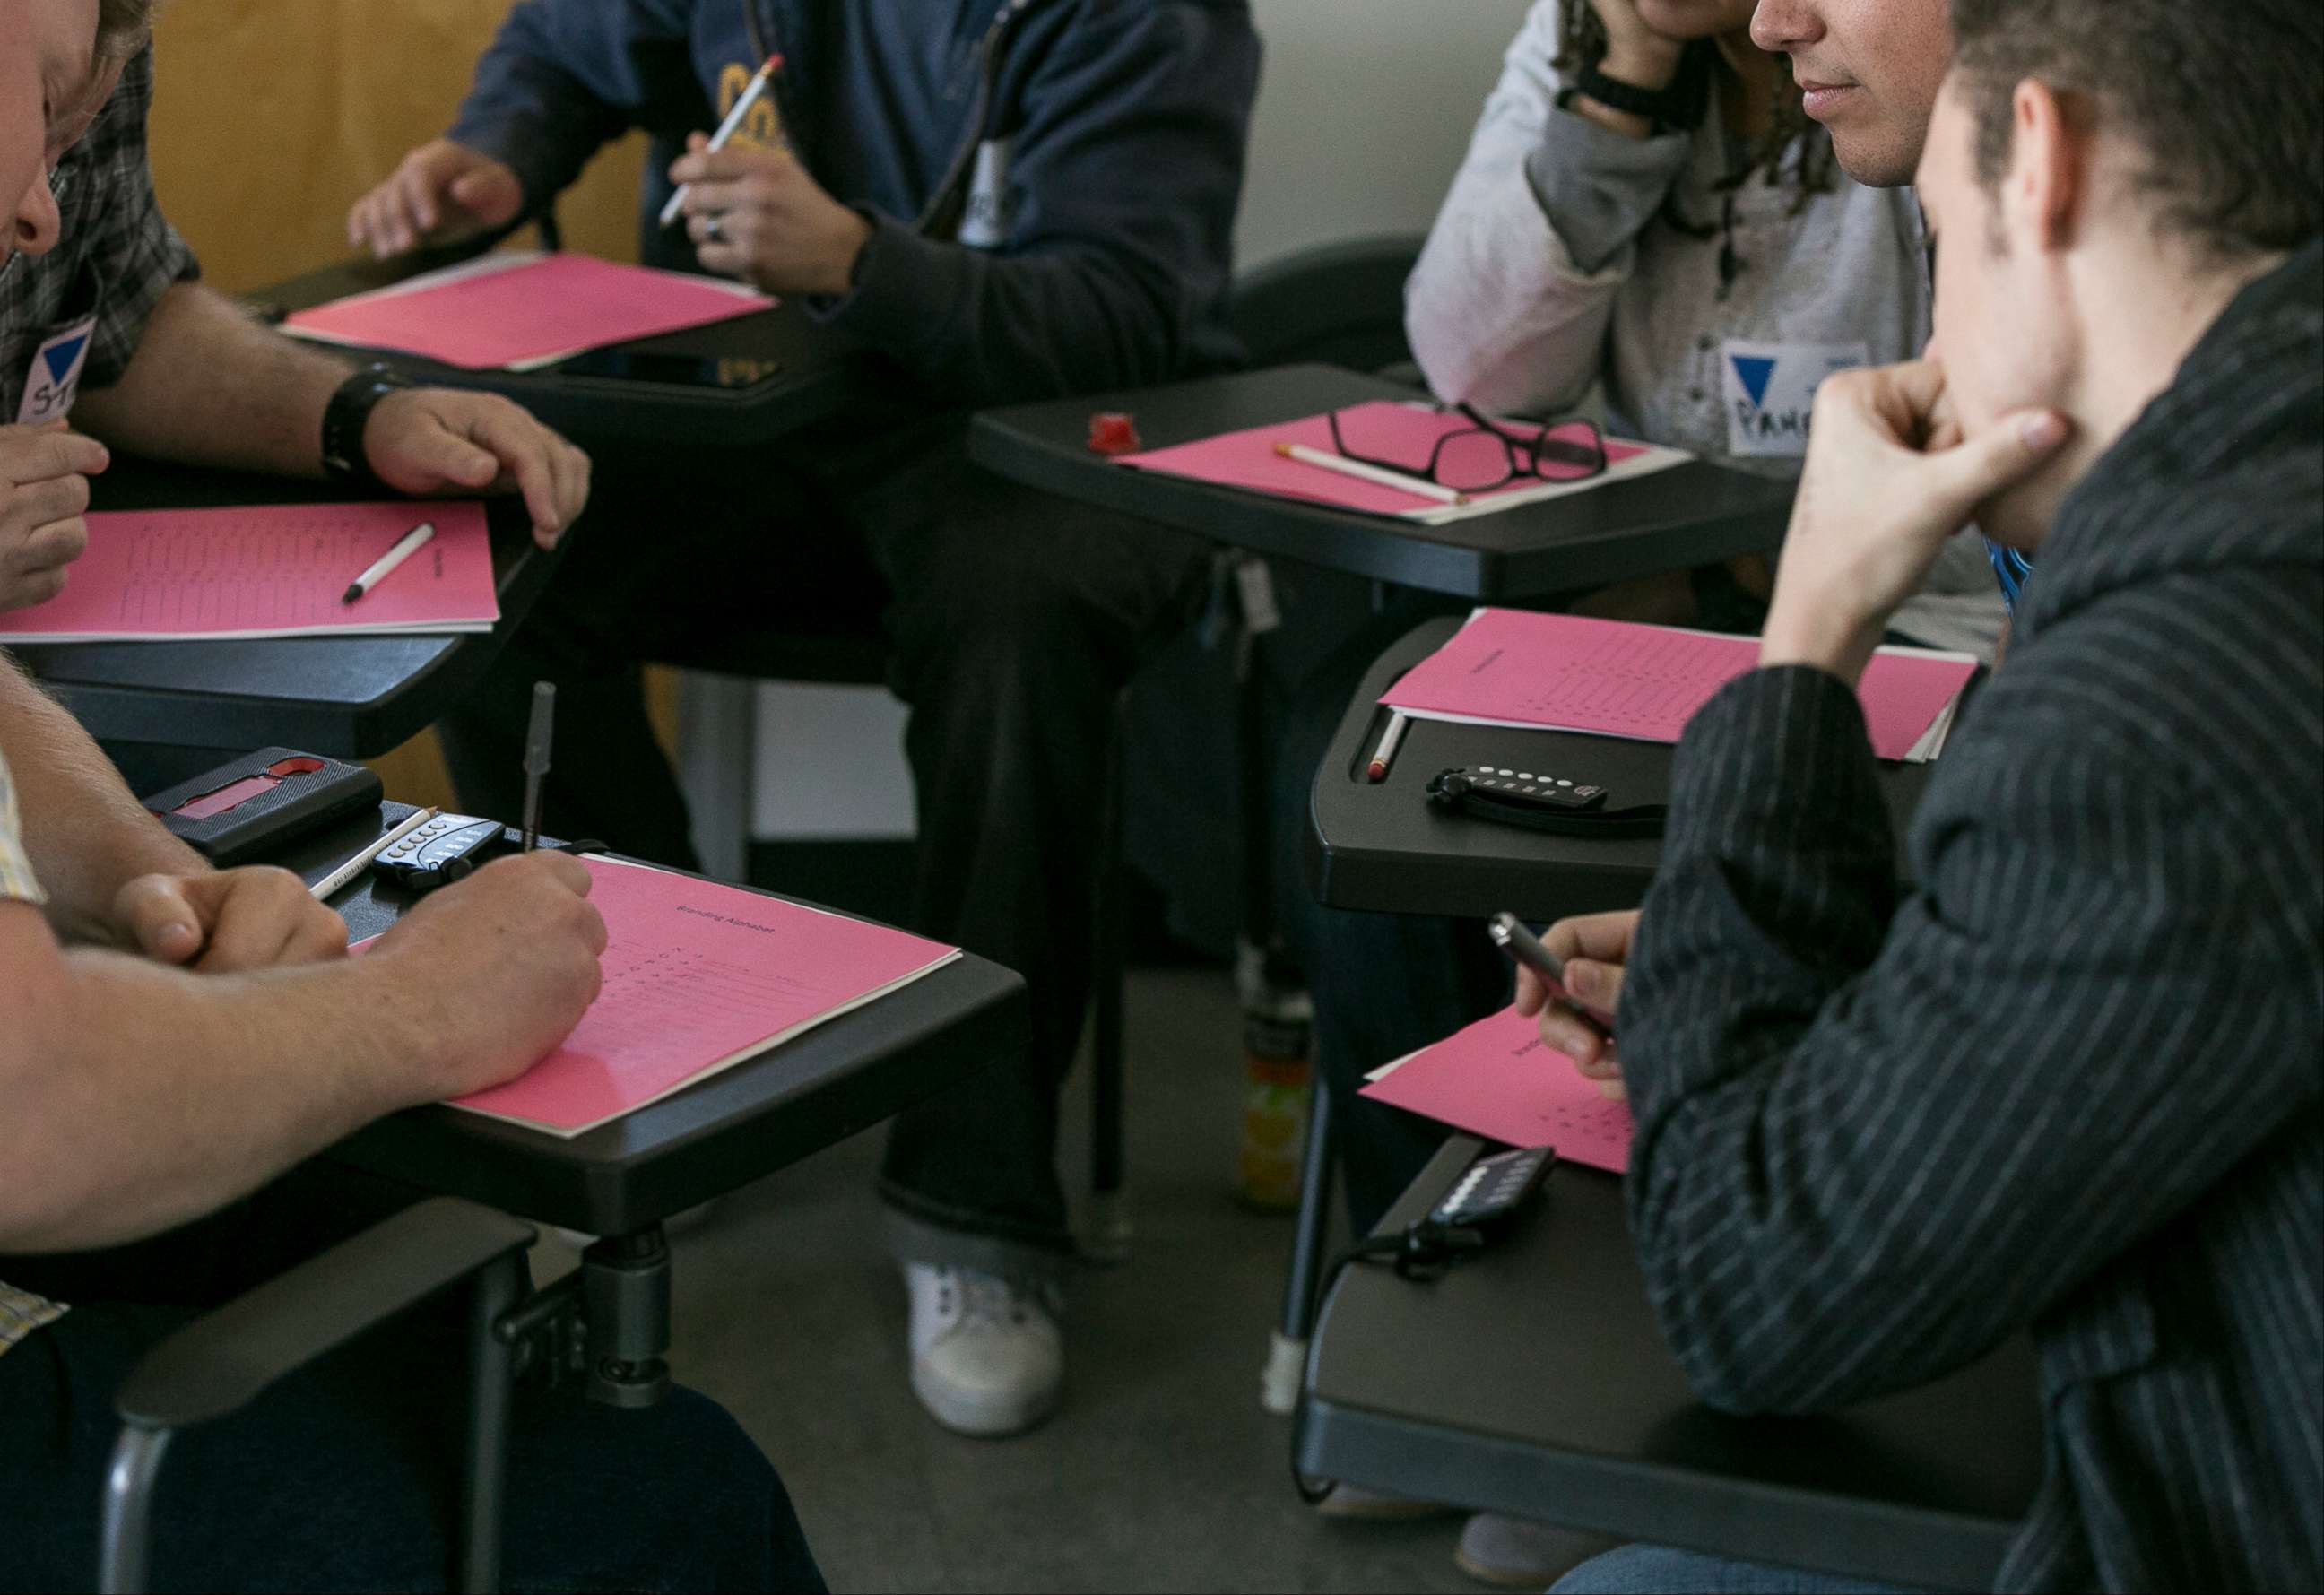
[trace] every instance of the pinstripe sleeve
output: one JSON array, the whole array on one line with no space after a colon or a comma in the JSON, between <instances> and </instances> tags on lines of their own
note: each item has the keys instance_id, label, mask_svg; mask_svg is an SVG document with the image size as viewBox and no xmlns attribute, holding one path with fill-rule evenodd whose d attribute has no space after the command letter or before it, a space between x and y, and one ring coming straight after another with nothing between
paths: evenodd
<instances>
[{"instance_id":1,"label":"pinstripe sleeve","mask_svg":"<svg viewBox=\"0 0 2324 1595\"><path fill-rule=\"evenodd\" d=\"M1731 685L1700 715L1681 746L1665 865L1647 899L1623 1010L1625 1065L1639 1127L1628 1188L1633 1228L1662 1327L1705 1398L1735 1409L1812 1409L1926 1380L2028 1324L2122 1250L2202 1197L2241 1157L2319 1102L2313 1038L2324 1012L2312 905L2295 899L2320 877L2313 814L2324 806L2324 663L2313 652L2318 584L2310 573L2155 582L2097 603L2019 656L1988 688L1941 767L1914 830L1917 892L1891 905L1872 764L1852 695L1834 678L1804 669L1761 671Z\"/></svg>"}]
</instances>

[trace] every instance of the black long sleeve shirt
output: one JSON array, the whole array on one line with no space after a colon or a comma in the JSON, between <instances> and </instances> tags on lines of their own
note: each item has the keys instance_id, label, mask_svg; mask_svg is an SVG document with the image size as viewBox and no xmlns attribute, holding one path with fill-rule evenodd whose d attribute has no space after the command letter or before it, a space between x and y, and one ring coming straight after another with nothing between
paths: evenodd
<instances>
[{"instance_id":1,"label":"black long sleeve shirt","mask_svg":"<svg viewBox=\"0 0 2324 1595\"><path fill-rule=\"evenodd\" d=\"M2237 296L2163 393L2067 498L2026 591L2008 663L1964 716L1914 824L1912 891L1899 888L1857 700L1835 678L1803 667L1759 671L1729 685L1691 724L1680 749L1665 866L1647 899L1624 1003L1626 1070L1639 1126L1628 1190L1633 1229L1662 1327L1705 1397L1731 1408L1812 1410L1926 1381L2030 1326L2041 1351L2050 1437L2047 1480L1999 1579L2002 1589L2324 1587L2324 246L2311 246Z\"/></svg>"}]
</instances>

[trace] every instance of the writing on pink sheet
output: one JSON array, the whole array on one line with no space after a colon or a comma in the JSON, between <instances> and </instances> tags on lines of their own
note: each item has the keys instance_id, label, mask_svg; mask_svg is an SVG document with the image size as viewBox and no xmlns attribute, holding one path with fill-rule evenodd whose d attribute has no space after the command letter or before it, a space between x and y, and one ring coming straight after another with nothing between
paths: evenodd
<instances>
[{"instance_id":1,"label":"writing on pink sheet","mask_svg":"<svg viewBox=\"0 0 2324 1595\"><path fill-rule=\"evenodd\" d=\"M1511 1146L1552 1145L1562 1159L1618 1172L1626 1170L1634 1124L1627 1102L1606 1098L1594 1083L1581 1075L1571 1058L1544 1045L1536 1021L1518 1015L1513 1007L1475 1023L1415 1055L1362 1089L1361 1095Z\"/></svg>"}]
</instances>

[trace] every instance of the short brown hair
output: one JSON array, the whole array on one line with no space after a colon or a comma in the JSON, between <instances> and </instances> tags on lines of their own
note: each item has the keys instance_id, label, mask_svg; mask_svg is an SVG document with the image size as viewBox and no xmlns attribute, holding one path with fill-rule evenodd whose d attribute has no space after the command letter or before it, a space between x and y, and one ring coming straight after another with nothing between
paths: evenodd
<instances>
[{"instance_id":1,"label":"short brown hair","mask_svg":"<svg viewBox=\"0 0 2324 1595\"><path fill-rule=\"evenodd\" d=\"M2014 88L2028 77L2086 103L2100 121L2136 143L2144 160L2137 189L2156 202L2160 226L2228 260L2294 248L2324 231L2324 98L2316 88L2315 66L2324 52L2324 8L2315 0L2238 0L2215 6L2178 0L1951 0L1956 74L1974 119L1977 175L1990 189L2006 171L2012 145Z\"/></svg>"},{"instance_id":2,"label":"short brown hair","mask_svg":"<svg viewBox=\"0 0 2324 1595\"><path fill-rule=\"evenodd\" d=\"M134 55L147 43L160 0L99 0L96 55L100 61L112 61Z\"/></svg>"}]
</instances>

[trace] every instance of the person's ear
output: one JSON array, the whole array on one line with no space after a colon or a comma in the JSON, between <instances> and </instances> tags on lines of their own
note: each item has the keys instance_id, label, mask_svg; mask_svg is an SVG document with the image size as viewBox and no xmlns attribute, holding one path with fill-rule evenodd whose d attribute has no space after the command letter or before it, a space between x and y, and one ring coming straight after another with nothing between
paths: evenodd
<instances>
[{"instance_id":1,"label":"person's ear","mask_svg":"<svg viewBox=\"0 0 2324 1595\"><path fill-rule=\"evenodd\" d=\"M2014 240L2043 254L2064 249L2071 245L2088 185L2083 167L2088 137L2057 94L2040 79L2029 78L2017 83L2012 96L2013 133L2010 166L2003 189L2004 227Z\"/></svg>"}]
</instances>

